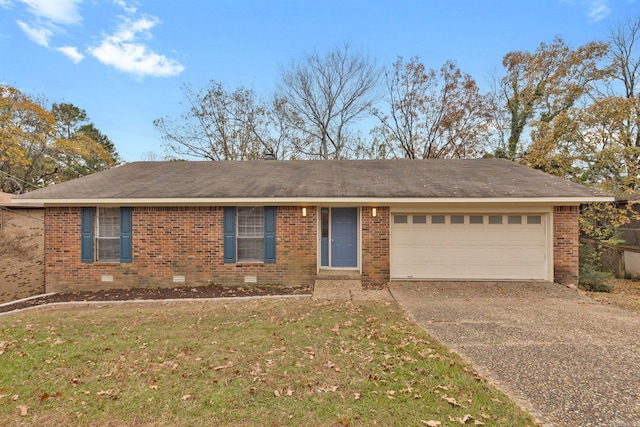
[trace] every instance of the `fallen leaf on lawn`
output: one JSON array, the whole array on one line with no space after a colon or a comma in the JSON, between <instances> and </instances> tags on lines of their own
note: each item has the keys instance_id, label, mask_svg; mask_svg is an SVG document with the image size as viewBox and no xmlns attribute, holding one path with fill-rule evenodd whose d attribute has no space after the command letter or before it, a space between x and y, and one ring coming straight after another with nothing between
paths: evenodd
<instances>
[{"instance_id":1,"label":"fallen leaf on lawn","mask_svg":"<svg viewBox=\"0 0 640 427\"><path fill-rule=\"evenodd\" d=\"M24 417L27 416L28 412L28 408L29 409L27 405L19 405L18 408L20 412L20 416Z\"/></svg>"},{"instance_id":2,"label":"fallen leaf on lawn","mask_svg":"<svg viewBox=\"0 0 640 427\"><path fill-rule=\"evenodd\" d=\"M281 395L279 391L278 390L274 390L274 393L275 397L280 397Z\"/></svg>"},{"instance_id":3,"label":"fallen leaf on lawn","mask_svg":"<svg viewBox=\"0 0 640 427\"><path fill-rule=\"evenodd\" d=\"M59 391L52 395L46 392L39 396L38 397L41 402L48 399L53 398L58 398L62 397L62 393Z\"/></svg>"},{"instance_id":4,"label":"fallen leaf on lawn","mask_svg":"<svg viewBox=\"0 0 640 427\"><path fill-rule=\"evenodd\" d=\"M347 425L348 427L349 423L346 417L342 417L341 421L342 425L346 427Z\"/></svg>"},{"instance_id":5,"label":"fallen leaf on lawn","mask_svg":"<svg viewBox=\"0 0 640 427\"><path fill-rule=\"evenodd\" d=\"M19 399L19 395L17 394L16 394L12 396L12 400L16 401L17 400Z\"/></svg>"},{"instance_id":6,"label":"fallen leaf on lawn","mask_svg":"<svg viewBox=\"0 0 640 427\"><path fill-rule=\"evenodd\" d=\"M462 418L461 421L466 424L466 422L474 418L469 414L465 414Z\"/></svg>"},{"instance_id":7,"label":"fallen leaf on lawn","mask_svg":"<svg viewBox=\"0 0 640 427\"><path fill-rule=\"evenodd\" d=\"M454 406L462 406L458 403L457 403L456 399L452 397L448 397L445 395L443 395L442 398L443 399L447 401L449 403Z\"/></svg>"},{"instance_id":8,"label":"fallen leaf on lawn","mask_svg":"<svg viewBox=\"0 0 640 427\"><path fill-rule=\"evenodd\" d=\"M285 391L285 395L289 397L293 395L294 394L294 390L293 390L289 388Z\"/></svg>"},{"instance_id":9,"label":"fallen leaf on lawn","mask_svg":"<svg viewBox=\"0 0 640 427\"><path fill-rule=\"evenodd\" d=\"M439 421L431 420L425 421L427 420L421 420L421 424L422 423L430 427L437 427L441 425L442 423Z\"/></svg>"},{"instance_id":10,"label":"fallen leaf on lawn","mask_svg":"<svg viewBox=\"0 0 640 427\"><path fill-rule=\"evenodd\" d=\"M227 363L227 364L214 367L213 366L213 370L217 371L220 370L234 366L233 365L233 363Z\"/></svg>"},{"instance_id":11,"label":"fallen leaf on lawn","mask_svg":"<svg viewBox=\"0 0 640 427\"><path fill-rule=\"evenodd\" d=\"M387 390L387 394L390 395L395 395L396 391L394 390Z\"/></svg>"},{"instance_id":12,"label":"fallen leaf on lawn","mask_svg":"<svg viewBox=\"0 0 640 427\"><path fill-rule=\"evenodd\" d=\"M189 394L185 394L187 395L182 396L181 400L184 401L185 401L191 398L191 395Z\"/></svg>"},{"instance_id":13,"label":"fallen leaf on lawn","mask_svg":"<svg viewBox=\"0 0 640 427\"><path fill-rule=\"evenodd\" d=\"M354 396L355 400L359 400L361 397L360 393L354 393Z\"/></svg>"},{"instance_id":14,"label":"fallen leaf on lawn","mask_svg":"<svg viewBox=\"0 0 640 427\"><path fill-rule=\"evenodd\" d=\"M485 413L481 413L480 416L485 419L490 419L491 417Z\"/></svg>"},{"instance_id":15,"label":"fallen leaf on lawn","mask_svg":"<svg viewBox=\"0 0 640 427\"><path fill-rule=\"evenodd\" d=\"M482 426L486 424L478 420L475 420L474 423L474 425Z\"/></svg>"},{"instance_id":16,"label":"fallen leaf on lawn","mask_svg":"<svg viewBox=\"0 0 640 427\"><path fill-rule=\"evenodd\" d=\"M151 385L148 387L152 390L158 390L158 386L156 385Z\"/></svg>"}]
</instances>

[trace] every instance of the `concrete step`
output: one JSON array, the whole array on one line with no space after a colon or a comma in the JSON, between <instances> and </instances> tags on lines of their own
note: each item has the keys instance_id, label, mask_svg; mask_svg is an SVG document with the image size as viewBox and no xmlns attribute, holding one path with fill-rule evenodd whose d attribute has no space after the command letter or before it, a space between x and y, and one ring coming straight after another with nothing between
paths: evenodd
<instances>
[{"instance_id":1,"label":"concrete step","mask_svg":"<svg viewBox=\"0 0 640 427\"><path fill-rule=\"evenodd\" d=\"M352 292L362 292L362 281L358 279L317 279L315 282L313 296L314 299L331 299L350 300L352 297Z\"/></svg>"},{"instance_id":2,"label":"concrete step","mask_svg":"<svg viewBox=\"0 0 640 427\"><path fill-rule=\"evenodd\" d=\"M356 270L325 270L321 269L317 275L317 279L336 280L336 279L347 280L359 280L361 277L360 272Z\"/></svg>"}]
</instances>

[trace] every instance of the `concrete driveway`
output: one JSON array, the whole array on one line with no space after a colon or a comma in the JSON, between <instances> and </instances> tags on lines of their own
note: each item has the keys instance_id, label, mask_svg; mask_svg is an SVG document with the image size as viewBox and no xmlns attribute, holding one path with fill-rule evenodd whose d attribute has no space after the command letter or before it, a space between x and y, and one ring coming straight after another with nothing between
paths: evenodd
<instances>
[{"instance_id":1,"label":"concrete driveway","mask_svg":"<svg viewBox=\"0 0 640 427\"><path fill-rule=\"evenodd\" d=\"M415 321L436 339L471 363L482 376L496 385L545 426L640 426L640 315L608 305L603 305L560 285L548 283L460 282L392 282L389 286L393 296Z\"/></svg>"}]
</instances>

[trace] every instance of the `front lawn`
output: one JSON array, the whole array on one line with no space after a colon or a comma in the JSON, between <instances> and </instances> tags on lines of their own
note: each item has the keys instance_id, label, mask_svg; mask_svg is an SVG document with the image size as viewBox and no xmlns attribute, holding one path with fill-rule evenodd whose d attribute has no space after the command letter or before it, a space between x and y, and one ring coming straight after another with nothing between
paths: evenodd
<instances>
[{"instance_id":1,"label":"front lawn","mask_svg":"<svg viewBox=\"0 0 640 427\"><path fill-rule=\"evenodd\" d=\"M58 307L0 316L0 425L27 425L50 426L85 425L119 426L126 425L172 426L239 425L398 426L477 425L532 425L534 420L477 375L463 362L440 346L414 324L407 321L395 304L363 304L320 302L309 300L265 300L245 302L162 303L92 307Z\"/></svg>"},{"instance_id":2,"label":"front lawn","mask_svg":"<svg viewBox=\"0 0 640 427\"><path fill-rule=\"evenodd\" d=\"M605 283L612 288L611 292L586 292L590 297L604 303L611 303L630 311L640 312L640 280L618 279L610 279Z\"/></svg>"}]
</instances>

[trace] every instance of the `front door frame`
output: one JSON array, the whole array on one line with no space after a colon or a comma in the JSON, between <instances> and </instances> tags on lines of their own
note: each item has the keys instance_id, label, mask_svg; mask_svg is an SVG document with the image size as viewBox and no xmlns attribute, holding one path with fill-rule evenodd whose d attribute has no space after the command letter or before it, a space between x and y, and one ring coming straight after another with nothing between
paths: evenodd
<instances>
[{"instance_id":1,"label":"front door frame","mask_svg":"<svg viewBox=\"0 0 640 427\"><path fill-rule=\"evenodd\" d=\"M318 247L317 260L318 270L340 270L361 271L361 241L362 237L361 228L361 210L359 207L347 206L320 206L318 209ZM356 266L348 267L336 267L332 266L332 246L331 242L332 224L332 210L335 208L346 208L355 209L356 213ZM328 232L324 241L323 237L322 212L324 208L328 210L328 216L327 220ZM322 253L326 250L326 254ZM324 261L326 264L322 265Z\"/></svg>"}]
</instances>

